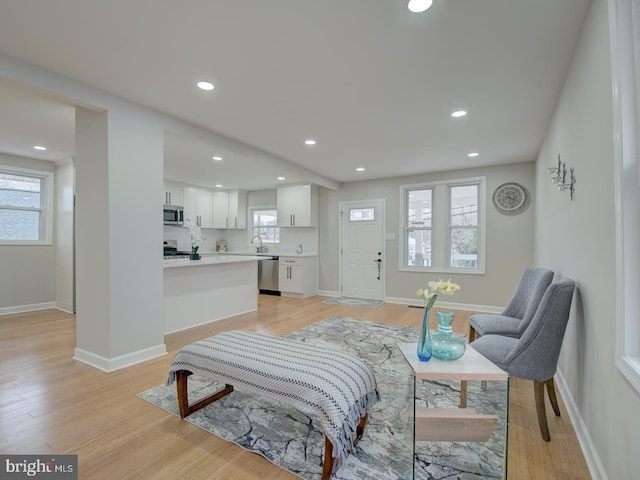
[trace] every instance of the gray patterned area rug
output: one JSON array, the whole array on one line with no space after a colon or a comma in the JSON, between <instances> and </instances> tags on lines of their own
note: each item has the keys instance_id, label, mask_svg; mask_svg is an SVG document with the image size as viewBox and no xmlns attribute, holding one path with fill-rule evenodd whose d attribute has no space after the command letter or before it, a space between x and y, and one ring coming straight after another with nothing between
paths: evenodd
<instances>
[{"instance_id":1,"label":"gray patterned area rug","mask_svg":"<svg viewBox=\"0 0 640 480\"><path fill-rule=\"evenodd\" d=\"M418 328L398 326L343 317L332 317L291 333L287 338L354 353L367 362L375 372L381 399L372 409L363 436L346 462L332 478L340 480L403 480L411 478L415 459L415 478L423 480L438 479L500 479L504 476L506 429L506 382L487 382L486 390L480 390L480 382L470 382L468 389L468 406L484 413L498 414L499 422L488 442L419 442L414 453L408 413L412 408L413 383L410 369L395 343L414 342L418 335ZM289 407L236 391L188 416L185 420L266 459L306 480L317 480L321 478L324 443L324 435L311 418ZM459 382L418 382L416 390L417 406L456 408L459 399ZM139 394L141 398L178 416L175 386L161 385ZM189 380L191 402L219 389L221 385L193 376Z\"/></svg>"},{"instance_id":2,"label":"gray patterned area rug","mask_svg":"<svg viewBox=\"0 0 640 480\"><path fill-rule=\"evenodd\" d=\"M325 301L324 303L330 304L334 304L350 306L359 307L370 308L374 308L382 304L384 302L375 300L363 299L348 297L336 297Z\"/></svg>"}]
</instances>

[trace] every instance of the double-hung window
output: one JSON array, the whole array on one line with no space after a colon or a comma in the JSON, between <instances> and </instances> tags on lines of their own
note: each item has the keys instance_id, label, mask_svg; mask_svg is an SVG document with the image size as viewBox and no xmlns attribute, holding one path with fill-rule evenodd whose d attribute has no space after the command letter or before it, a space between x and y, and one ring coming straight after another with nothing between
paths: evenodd
<instances>
[{"instance_id":1,"label":"double-hung window","mask_svg":"<svg viewBox=\"0 0 640 480\"><path fill-rule=\"evenodd\" d=\"M258 236L262 239L262 243L279 243L279 228L277 224L277 209L252 209L252 221L251 234L252 238Z\"/></svg>"},{"instance_id":2,"label":"double-hung window","mask_svg":"<svg viewBox=\"0 0 640 480\"><path fill-rule=\"evenodd\" d=\"M401 262L400 269L406 271L423 270L441 272L455 272L484 273L484 217L485 177L465 179L458 179L445 182L433 182L401 186L401 230L403 234L403 240L401 244Z\"/></svg>"},{"instance_id":3,"label":"double-hung window","mask_svg":"<svg viewBox=\"0 0 640 480\"><path fill-rule=\"evenodd\" d=\"M610 9L614 43L613 58L613 77L617 94L614 99L614 141L617 243L616 248L617 265L616 272L617 287L616 296L616 366L639 394L640 392L640 303L637 298L640 287L640 253L637 248L640 243L640 218L637 213L640 206L640 180L637 174L640 164L639 154L640 146L640 0L617 0Z\"/></svg>"},{"instance_id":4,"label":"double-hung window","mask_svg":"<svg viewBox=\"0 0 640 480\"><path fill-rule=\"evenodd\" d=\"M51 243L52 217L52 201L53 173L5 166L0 166L0 244L44 244Z\"/></svg>"}]
</instances>

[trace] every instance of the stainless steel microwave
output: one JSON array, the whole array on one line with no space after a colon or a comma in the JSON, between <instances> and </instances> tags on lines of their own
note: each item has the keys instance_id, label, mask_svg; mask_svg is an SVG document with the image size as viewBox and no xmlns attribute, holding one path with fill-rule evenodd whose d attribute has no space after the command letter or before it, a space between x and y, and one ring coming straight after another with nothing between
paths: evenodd
<instances>
[{"instance_id":1,"label":"stainless steel microwave","mask_svg":"<svg viewBox=\"0 0 640 480\"><path fill-rule=\"evenodd\" d=\"M165 205L163 210L164 214L164 225L184 225L184 212L183 207L179 206L171 205Z\"/></svg>"}]
</instances>

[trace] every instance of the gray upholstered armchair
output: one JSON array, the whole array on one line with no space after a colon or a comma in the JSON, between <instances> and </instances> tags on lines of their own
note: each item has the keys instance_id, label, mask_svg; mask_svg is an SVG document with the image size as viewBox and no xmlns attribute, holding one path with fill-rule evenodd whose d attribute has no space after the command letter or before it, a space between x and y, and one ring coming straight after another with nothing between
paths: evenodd
<instances>
[{"instance_id":1,"label":"gray upholstered armchair","mask_svg":"<svg viewBox=\"0 0 640 480\"><path fill-rule=\"evenodd\" d=\"M575 281L565 278L548 286L528 327L519 339L497 335L484 335L471 344L475 349L512 376L533 380L536 408L540 430L545 441L549 441L550 437L545 409L544 394L545 384L555 415L560 416L553 378L555 374L560 351L569 317L573 294L575 289Z\"/></svg>"},{"instance_id":2,"label":"gray upholstered armchair","mask_svg":"<svg viewBox=\"0 0 640 480\"><path fill-rule=\"evenodd\" d=\"M554 274L553 270L537 267L530 267L525 270L510 302L501 314L478 314L470 316L469 342L475 341L475 337L490 334L502 335L517 338L521 336L529 324L547 287L551 284Z\"/></svg>"}]
</instances>

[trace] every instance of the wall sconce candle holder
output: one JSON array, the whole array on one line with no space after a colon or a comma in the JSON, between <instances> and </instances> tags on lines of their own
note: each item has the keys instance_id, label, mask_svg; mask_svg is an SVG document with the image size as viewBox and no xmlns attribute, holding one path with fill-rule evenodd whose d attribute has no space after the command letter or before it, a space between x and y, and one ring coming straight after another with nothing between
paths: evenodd
<instances>
[{"instance_id":1,"label":"wall sconce candle holder","mask_svg":"<svg viewBox=\"0 0 640 480\"><path fill-rule=\"evenodd\" d=\"M568 191L572 202L574 198L576 178L574 171L574 167L570 167L569 172L569 179L567 182L567 171L565 163L561 161L561 157L559 153L557 166L548 168L547 170L550 175L554 175L551 179L552 183L556 185L559 191Z\"/></svg>"}]
</instances>

